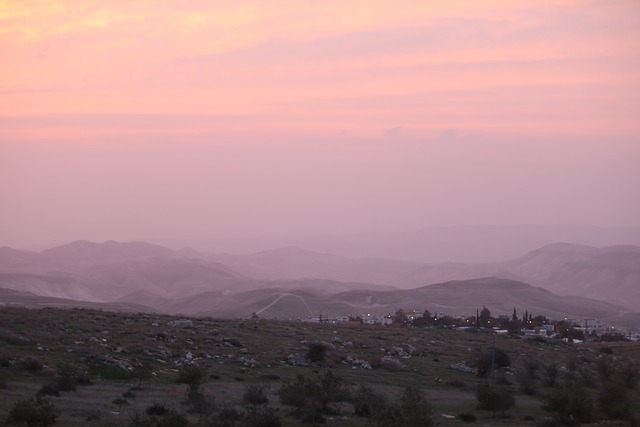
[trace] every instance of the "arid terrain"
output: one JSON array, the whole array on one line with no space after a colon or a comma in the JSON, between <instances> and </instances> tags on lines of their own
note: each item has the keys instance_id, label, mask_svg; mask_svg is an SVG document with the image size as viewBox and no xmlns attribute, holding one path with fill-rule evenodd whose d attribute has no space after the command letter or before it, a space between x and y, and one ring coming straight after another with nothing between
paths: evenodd
<instances>
[{"instance_id":1,"label":"arid terrain","mask_svg":"<svg viewBox=\"0 0 640 427\"><path fill-rule=\"evenodd\" d=\"M53 404L59 425L131 426L144 425L223 425L297 425L311 418L334 426L410 425L410 407L429 415L420 425L546 426L564 422L608 424L601 420L618 417L625 426L640 415L640 396L637 389L639 353L636 343L614 342L574 344L546 338L526 339L515 336L497 336L483 329L463 331L436 327L416 328L390 326L318 324L260 319L228 320L209 318L184 318L153 314L116 313L83 309L30 309L5 307L0 310L0 383L3 397L0 406L0 419L6 420L18 401L26 401L32 410ZM496 411L479 408L478 389L489 382L514 402ZM301 381L307 381L302 404L287 394ZM407 387L423 394L415 398L402 397ZM380 412L367 404L389 410ZM36 395L48 400L38 403Z\"/></svg>"}]
</instances>

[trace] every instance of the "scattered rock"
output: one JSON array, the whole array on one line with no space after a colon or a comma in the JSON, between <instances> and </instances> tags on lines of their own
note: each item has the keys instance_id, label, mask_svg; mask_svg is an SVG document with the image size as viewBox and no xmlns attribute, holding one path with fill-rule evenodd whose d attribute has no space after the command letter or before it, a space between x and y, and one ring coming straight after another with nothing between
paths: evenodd
<instances>
[{"instance_id":1,"label":"scattered rock","mask_svg":"<svg viewBox=\"0 0 640 427\"><path fill-rule=\"evenodd\" d=\"M234 338L223 338L222 341L225 346L227 346L240 347L238 348L244 347L240 342L240 341Z\"/></svg>"},{"instance_id":2,"label":"scattered rock","mask_svg":"<svg viewBox=\"0 0 640 427\"><path fill-rule=\"evenodd\" d=\"M408 369L407 368L406 364L395 358L390 356L384 356L381 360L381 366L386 369L395 371Z\"/></svg>"},{"instance_id":3,"label":"scattered rock","mask_svg":"<svg viewBox=\"0 0 640 427\"><path fill-rule=\"evenodd\" d=\"M452 369L462 372L469 373L474 373L474 374L478 371L475 369L470 367L463 362L459 362L450 366Z\"/></svg>"},{"instance_id":4,"label":"scattered rock","mask_svg":"<svg viewBox=\"0 0 640 427\"><path fill-rule=\"evenodd\" d=\"M176 328L182 328L193 327L193 322L189 319L180 319L178 320L174 320L167 323L168 326Z\"/></svg>"}]
</instances>

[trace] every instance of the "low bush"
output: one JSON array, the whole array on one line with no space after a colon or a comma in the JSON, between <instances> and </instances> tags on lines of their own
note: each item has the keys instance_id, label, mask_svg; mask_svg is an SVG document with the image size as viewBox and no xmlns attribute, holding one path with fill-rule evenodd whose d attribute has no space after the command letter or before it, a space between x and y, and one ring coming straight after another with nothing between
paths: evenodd
<instances>
[{"instance_id":1,"label":"low bush","mask_svg":"<svg viewBox=\"0 0 640 427\"><path fill-rule=\"evenodd\" d=\"M27 357L26 359L20 361L18 366L22 369L32 373L36 373L42 371L43 367L42 363L36 359L31 357Z\"/></svg>"},{"instance_id":2,"label":"low bush","mask_svg":"<svg viewBox=\"0 0 640 427\"><path fill-rule=\"evenodd\" d=\"M325 361L327 355L328 347L322 343L315 342L310 344L307 350L306 355L307 359L314 363L321 363Z\"/></svg>"},{"instance_id":3,"label":"low bush","mask_svg":"<svg viewBox=\"0 0 640 427\"><path fill-rule=\"evenodd\" d=\"M168 409L161 414L142 414L136 413L131 417L129 425L131 427L185 427L189 425L189 422L187 418L173 409Z\"/></svg>"},{"instance_id":4,"label":"low bush","mask_svg":"<svg viewBox=\"0 0 640 427\"><path fill-rule=\"evenodd\" d=\"M478 376L483 377L483 378L489 376L493 370L511 366L511 362L510 358L506 352L499 348L489 348L484 350L476 349L472 357L471 365L477 369Z\"/></svg>"},{"instance_id":5,"label":"low bush","mask_svg":"<svg viewBox=\"0 0 640 427\"><path fill-rule=\"evenodd\" d=\"M60 391L58 387L57 387L55 383L50 383L42 386L38 392L37 391L37 396L60 396Z\"/></svg>"},{"instance_id":6,"label":"low bush","mask_svg":"<svg viewBox=\"0 0 640 427\"><path fill-rule=\"evenodd\" d=\"M51 403L45 399L38 397L33 399L17 401L12 407L6 420L6 424L11 425L15 424L20 425L25 424L30 427L35 426L47 427L55 424L60 414L59 410Z\"/></svg>"},{"instance_id":7,"label":"low bush","mask_svg":"<svg viewBox=\"0 0 640 427\"><path fill-rule=\"evenodd\" d=\"M460 413L458 416L459 419L464 422L473 422L477 421L477 416L471 413Z\"/></svg>"},{"instance_id":8,"label":"low bush","mask_svg":"<svg viewBox=\"0 0 640 427\"><path fill-rule=\"evenodd\" d=\"M547 396L545 405L543 405L543 409L554 413L557 421L565 425L578 425L581 423L587 423L594 422L596 419L593 402L584 388L574 386L555 389L552 393Z\"/></svg>"},{"instance_id":9,"label":"low bush","mask_svg":"<svg viewBox=\"0 0 640 427\"><path fill-rule=\"evenodd\" d=\"M265 405L269 402L266 392L270 387L266 385L256 384L251 385L246 385L244 393L242 399L242 403L245 405L256 406L261 405Z\"/></svg>"}]
</instances>

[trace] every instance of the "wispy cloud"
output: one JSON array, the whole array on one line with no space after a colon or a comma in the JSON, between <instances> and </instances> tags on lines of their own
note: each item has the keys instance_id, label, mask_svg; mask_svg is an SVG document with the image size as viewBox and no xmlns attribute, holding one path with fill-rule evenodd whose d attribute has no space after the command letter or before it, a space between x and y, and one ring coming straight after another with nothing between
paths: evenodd
<instances>
[{"instance_id":1,"label":"wispy cloud","mask_svg":"<svg viewBox=\"0 0 640 427\"><path fill-rule=\"evenodd\" d=\"M399 127L393 127L389 129L384 132L384 135L390 137L395 137L401 134L402 128L398 126Z\"/></svg>"}]
</instances>

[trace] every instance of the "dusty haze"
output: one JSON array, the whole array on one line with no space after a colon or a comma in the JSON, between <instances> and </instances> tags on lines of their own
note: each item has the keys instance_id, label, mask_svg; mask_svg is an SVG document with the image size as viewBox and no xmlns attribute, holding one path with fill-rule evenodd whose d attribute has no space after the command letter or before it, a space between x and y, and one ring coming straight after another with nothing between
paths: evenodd
<instances>
[{"instance_id":1,"label":"dusty haze","mask_svg":"<svg viewBox=\"0 0 640 427\"><path fill-rule=\"evenodd\" d=\"M49 2L7 1L0 8L0 246L41 247L80 239L181 241L235 237L284 236L414 231L425 227L464 224L586 224L622 227L640 227L640 98L640 5L634 1L601 2L457 1L435 6L411 2L276 2L216 2L216 7L199 2Z\"/></svg>"}]
</instances>

